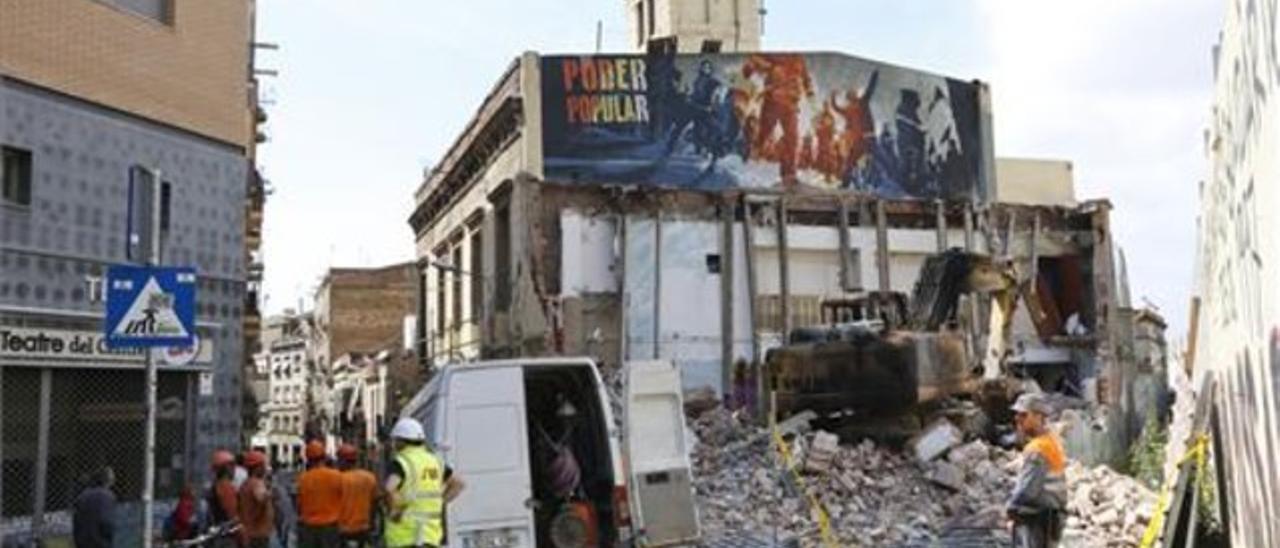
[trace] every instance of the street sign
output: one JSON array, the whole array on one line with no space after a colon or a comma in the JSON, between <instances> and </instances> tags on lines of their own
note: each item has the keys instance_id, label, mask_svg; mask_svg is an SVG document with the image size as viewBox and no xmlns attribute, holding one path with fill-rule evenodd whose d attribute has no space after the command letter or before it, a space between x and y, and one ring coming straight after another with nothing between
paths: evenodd
<instances>
[{"instance_id":1,"label":"street sign","mask_svg":"<svg viewBox=\"0 0 1280 548\"><path fill-rule=\"evenodd\" d=\"M108 347L192 346L194 342L195 328L194 324L196 275L194 268L117 266L109 267L107 278L107 304L105 330Z\"/></svg>"}]
</instances>

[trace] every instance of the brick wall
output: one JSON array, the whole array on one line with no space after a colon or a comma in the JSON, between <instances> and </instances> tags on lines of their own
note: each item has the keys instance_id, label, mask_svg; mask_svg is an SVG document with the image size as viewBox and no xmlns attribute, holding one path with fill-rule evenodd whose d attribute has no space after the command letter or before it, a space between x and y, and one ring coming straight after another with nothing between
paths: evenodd
<instances>
[{"instance_id":1,"label":"brick wall","mask_svg":"<svg viewBox=\"0 0 1280 548\"><path fill-rule=\"evenodd\" d=\"M165 24L112 6L99 0L0 0L0 74L72 95L247 148L252 136L248 93L251 10L249 0L174 0L172 24Z\"/></svg>"},{"instance_id":2,"label":"brick wall","mask_svg":"<svg viewBox=\"0 0 1280 548\"><path fill-rule=\"evenodd\" d=\"M403 317L416 313L416 287L414 277L416 270L412 262L378 269L332 269L327 277L330 350L329 359L333 360L348 352L374 352L392 343L399 344L403 333Z\"/></svg>"}]
</instances>

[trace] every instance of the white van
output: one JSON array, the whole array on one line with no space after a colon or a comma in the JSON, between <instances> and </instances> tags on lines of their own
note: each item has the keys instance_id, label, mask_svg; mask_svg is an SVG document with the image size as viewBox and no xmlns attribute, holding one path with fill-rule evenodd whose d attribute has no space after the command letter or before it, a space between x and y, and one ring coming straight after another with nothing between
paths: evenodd
<instances>
[{"instance_id":1,"label":"white van","mask_svg":"<svg viewBox=\"0 0 1280 548\"><path fill-rule=\"evenodd\" d=\"M585 358L534 358L454 364L443 367L401 412L422 422L429 442L466 484L466 490L446 508L446 544L458 548L605 546L634 545L657 546L697 542L699 535L688 452L685 439L679 373L669 361L632 362L626 368L623 429L614 422L608 393L592 360ZM561 458L567 448L576 467Z\"/></svg>"}]
</instances>

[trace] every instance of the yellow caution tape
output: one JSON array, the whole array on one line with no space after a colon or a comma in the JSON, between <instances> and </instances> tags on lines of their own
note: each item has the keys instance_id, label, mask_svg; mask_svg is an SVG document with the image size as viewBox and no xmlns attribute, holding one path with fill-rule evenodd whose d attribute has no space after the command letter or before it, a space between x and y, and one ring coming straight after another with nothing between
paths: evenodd
<instances>
[{"instance_id":1,"label":"yellow caution tape","mask_svg":"<svg viewBox=\"0 0 1280 548\"><path fill-rule=\"evenodd\" d=\"M839 545L831 528L829 514L819 499L809 494L802 476L793 464L790 449L778 429L774 427L772 431L775 448L778 452L786 469L790 470L800 490L804 495L809 505L811 513L816 514L821 538L824 546L828 548L838 548Z\"/></svg>"},{"instance_id":2,"label":"yellow caution tape","mask_svg":"<svg viewBox=\"0 0 1280 548\"><path fill-rule=\"evenodd\" d=\"M1172 491L1176 486L1177 475L1167 480L1157 501L1156 509L1152 519L1148 524L1140 544L1140 548L1153 548L1161 534L1164 527L1165 516L1169 510L1168 506L1171 502ZM1207 461L1208 436L1200 433L1192 446L1178 461L1175 468L1180 468L1183 463L1194 458L1198 481L1203 475ZM1191 488L1198 488L1198 485Z\"/></svg>"}]
</instances>

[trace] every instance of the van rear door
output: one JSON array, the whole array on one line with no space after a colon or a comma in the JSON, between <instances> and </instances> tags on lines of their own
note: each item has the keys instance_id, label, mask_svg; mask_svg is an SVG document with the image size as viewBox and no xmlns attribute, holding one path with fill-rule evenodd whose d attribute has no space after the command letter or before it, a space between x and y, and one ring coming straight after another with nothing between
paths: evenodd
<instances>
[{"instance_id":1,"label":"van rear door","mask_svg":"<svg viewBox=\"0 0 1280 548\"><path fill-rule=\"evenodd\" d=\"M696 542L700 534L693 490L690 458L685 436L685 427L679 369L669 360L628 362L626 367L624 417L624 450L628 467L633 525L640 545L657 546Z\"/></svg>"},{"instance_id":2,"label":"van rear door","mask_svg":"<svg viewBox=\"0 0 1280 548\"><path fill-rule=\"evenodd\" d=\"M449 544L453 546L501 546L534 547L536 540L532 512L526 503L532 496L527 440L523 372L520 366L493 368L463 366L449 373L450 382L447 391L446 446L441 448L466 488L447 510Z\"/></svg>"}]
</instances>

